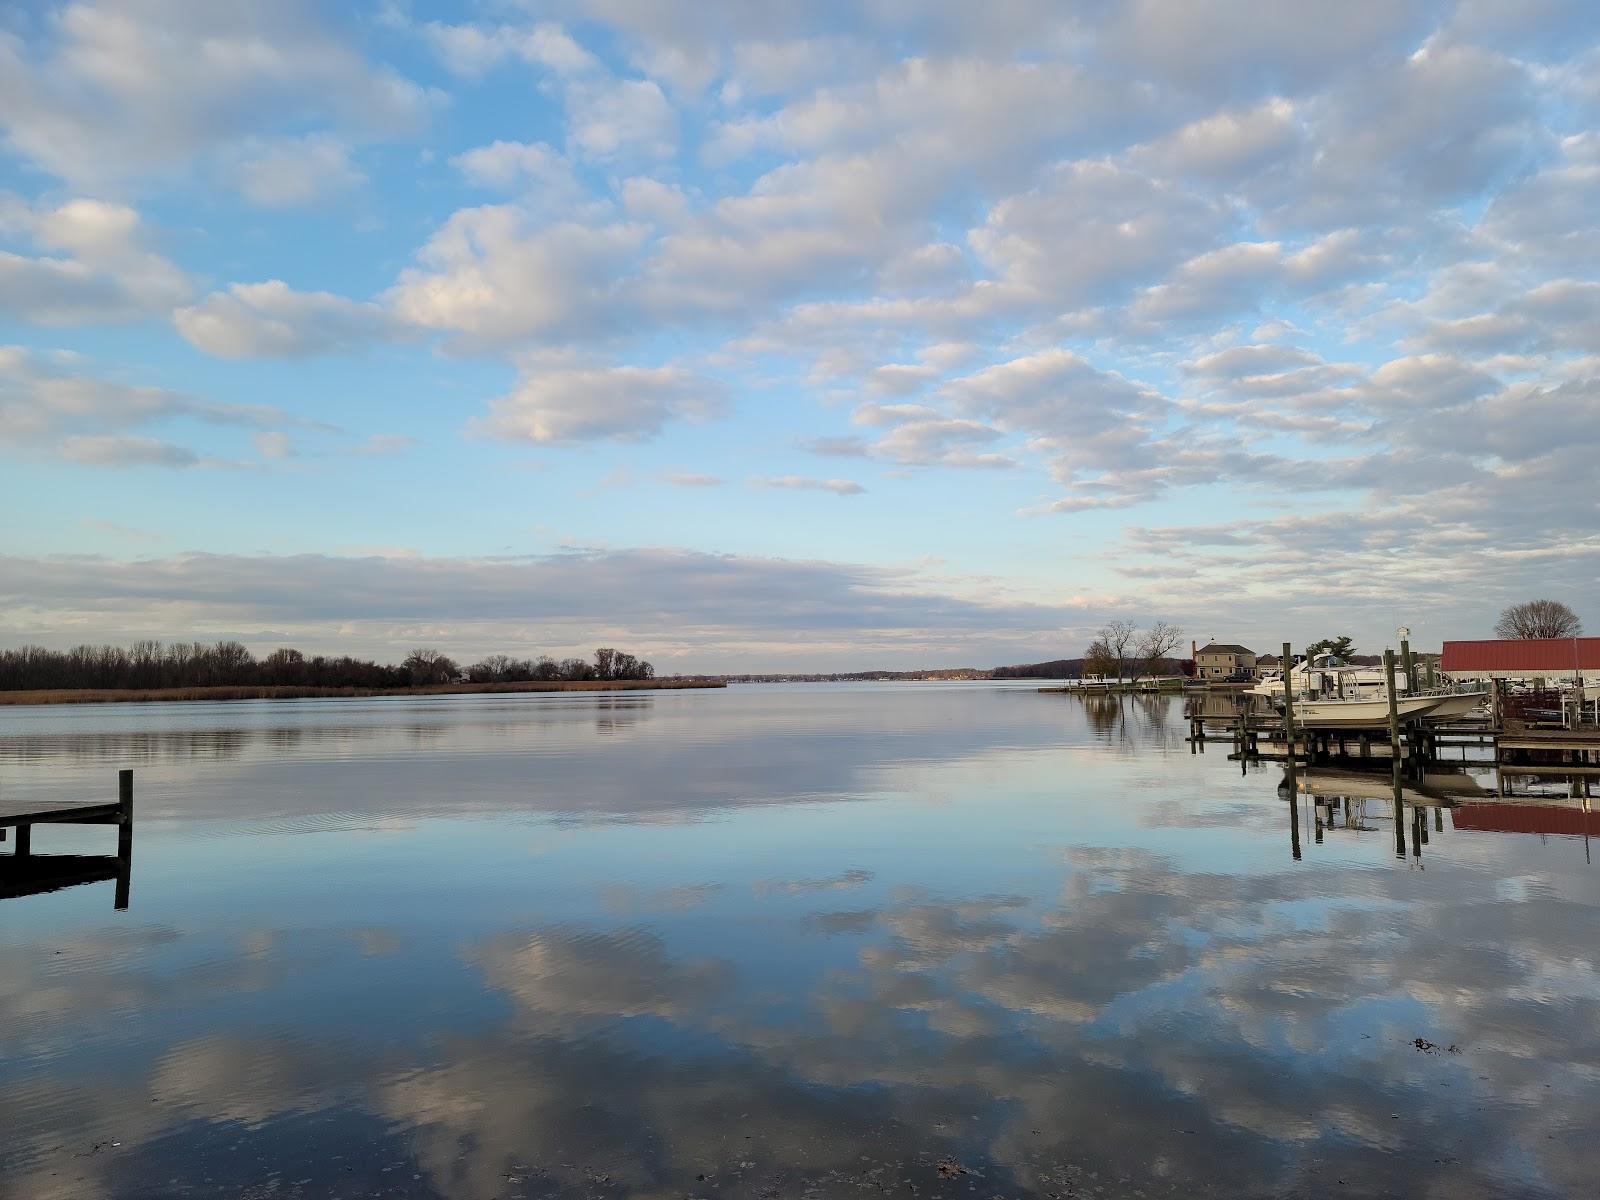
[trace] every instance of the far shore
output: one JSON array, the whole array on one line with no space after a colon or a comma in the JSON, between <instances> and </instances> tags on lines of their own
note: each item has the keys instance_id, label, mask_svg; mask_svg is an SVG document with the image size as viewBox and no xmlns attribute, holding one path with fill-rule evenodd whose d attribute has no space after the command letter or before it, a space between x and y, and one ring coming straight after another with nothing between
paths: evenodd
<instances>
[{"instance_id":1,"label":"far shore","mask_svg":"<svg viewBox=\"0 0 1600 1200\"><path fill-rule=\"evenodd\" d=\"M723 680L696 678L668 678L643 680L529 681L494 683L468 683L386 688L274 686L232 686L129 689L58 689L0 692L0 706L94 703L162 702L441 695L496 693L674 690L726 687Z\"/></svg>"}]
</instances>

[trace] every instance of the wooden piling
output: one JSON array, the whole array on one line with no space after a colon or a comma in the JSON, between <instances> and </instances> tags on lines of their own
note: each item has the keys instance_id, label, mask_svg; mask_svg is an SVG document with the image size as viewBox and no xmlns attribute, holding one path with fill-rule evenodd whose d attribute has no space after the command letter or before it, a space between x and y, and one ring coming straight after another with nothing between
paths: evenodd
<instances>
[{"instance_id":1,"label":"wooden piling","mask_svg":"<svg viewBox=\"0 0 1600 1200\"><path fill-rule=\"evenodd\" d=\"M1417 690L1417 682L1415 674L1415 666L1408 639L1402 639L1400 643L1400 652L1399 663L1404 667L1406 674L1406 682L1405 695L1411 695Z\"/></svg>"},{"instance_id":2,"label":"wooden piling","mask_svg":"<svg viewBox=\"0 0 1600 1200\"><path fill-rule=\"evenodd\" d=\"M1282 674L1284 689L1284 721L1285 737L1288 760L1292 765L1295 760L1295 743L1291 673L1291 643L1282 643Z\"/></svg>"},{"instance_id":3,"label":"wooden piling","mask_svg":"<svg viewBox=\"0 0 1600 1200\"><path fill-rule=\"evenodd\" d=\"M1400 762L1396 759L1392 762L1393 817L1396 845L1396 857L1402 860L1406 858L1406 839L1404 823L1404 808ZM1386 651L1386 658L1390 666L1392 684L1392 652Z\"/></svg>"},{"instance_id":4,"label":"wooden piling","mask_svg":"<svg viewBox=\"0 0 1600 1200\"><path fill-rule=\"evenodd\" d=\"M1396 688L1395 657L1393 650L1385 649L1384 654L1384 662L1386 677L1388 701L1388 721L1391 744L1391 756L1397 765L1400 761L1400 729Z\"/></svg>"},{"instance_id":5,"label":"wooden piling","mask_svg":"<svg viewBox=\"0 0 1600 1200\"><path fill-rule=\"evenodd\" d=\"M118 869L113 907L118 911L127 909L129 902L133 829L134 773L131 767L119 770L118 787L118 844L117 853Z\"/></svg>"}]
</instances>

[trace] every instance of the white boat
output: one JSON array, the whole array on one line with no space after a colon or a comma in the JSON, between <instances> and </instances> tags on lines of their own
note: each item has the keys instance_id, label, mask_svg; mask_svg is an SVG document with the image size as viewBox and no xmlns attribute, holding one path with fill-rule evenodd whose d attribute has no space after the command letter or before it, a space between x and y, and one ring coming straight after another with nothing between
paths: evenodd
<instances>
[{"instance_id":1,"label":"white boat","mask_svg":"<svg viewBox=\"0 0 1600 1200\"><path fill-rule=\"evenodd\" d=\"M1293 717L1295 725L1306 728L1373 727L1386 725L1389 718L1389 702L1386 696L1382 698L1307 700L1295 702ZM1399 697L1395 703L1400 723L1427 716L1451 697L1439 696Z\"/></svg>"},{"instance_id":2,"label":"white boat","mask_svg":"<svg viewBox=\"0 0 1600 1200\"><path fill-rule=\"evenodd\" d=\"M1304 661L1293 664L1289 676L1289 688L1297 698L1335 698L1351 700L1387 697L1387 675L1383 668L1347 664L1335 655L1321 655L1308 662ZM1244 694L1261 696L1281 705L1285 687L1281 671L1268 670L1256 685ZM1405 670L1396 668L1396 687L1403 693L1409 686Z\"/></svg>"},{"instance_id":3,"label":"white boat","mask_svg":"<svg viewBox=\"0 0 1600 1200\"><path fill-rule=\"evenodd\" d=\"M1472 715L1482 708L1489 699L1489 694L1486 690L1443 694L1441 703L1427 713L1425 719L1431 722L1459 719Z\"/></svg>"},{"instance_id":4,"label":"white boat","mask_svg":"<svg viewBox=\"0 0 1600 1200\"><path fill-rule=\"evenodd\" d=\"M1295 696L1295 723L1310 728L1371 727L1387 725L1389 711L1387 670L1350 664L1332 655L1324 655L1291 666L1287 688ZM1489 698L1486 690L1459 692L1447 689L1407 696L1408 681L1404 670L1395 670L1397 716L1401 722L1457 720L1477 710ZM1264 698L1280 709L1284 703L1285 681L1280 672L1266 676L1246 693Z\"/></svg>"}]
</instances>

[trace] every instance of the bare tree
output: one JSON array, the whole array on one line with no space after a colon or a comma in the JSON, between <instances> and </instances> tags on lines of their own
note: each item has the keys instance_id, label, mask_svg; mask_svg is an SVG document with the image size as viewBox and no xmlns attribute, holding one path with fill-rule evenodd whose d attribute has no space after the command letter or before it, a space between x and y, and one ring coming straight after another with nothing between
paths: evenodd
<instances>
[{"instance_id":1,"label":"bare tree","mask_svg":"<svg viewBox=\"0 0 1600 1200\"><path fill-rule=\"evenodd\" d=\"M1086 651L1080 673L1085 677L1093 676L1108 677L1117 669L1116 657L1103 637L1097 636Z\"/></svg>"},{"instance_id":2,"label":"bare tree","mask_svg":"<svg viewBox=\"0 0 1600 1200\"><path fill-rule=\"evenodd\" d=\"M1181 642L1183 632L1179 627L1159 621L1138 636L1136 650L1134 683L1144 676L1154 676L1162 663Z\"/></svg>"},{"instance_id":3,"label":"bare tree","mask_svg":"<svg viewBox=\"0 0 1600 1200\"><path fill-rule=\"evenodd\" d=\"M469 681L476 683L502 682L511 680L518 675L520 664L509 656L502 653L488 655L480 661L469 666L466 670Z\"/></svg>"},{"instance_id":4,"label":"bare tree","mask_svg":"<svg viewBox=\"0 0 1600 1200\"><path fill-rule=\"evenodd\" d=\"M1575 612L1562 602L1546 599L1539 599L1507 607L1501 614L1493 629L1497 637L1508 639L1552 639L1578 637L1582 632L1581 622Z\"/></svg>"},{"instance_id":5,"label":"bare tree","mask_svg":"<svg viewBox=\"0 0 1600 1200\"><path fill-rule=\"evenodd\" d=\"M456 662L436 649L419 648L412 651L403 662L402 667L412 685L435 685L452 682L460 671Z\"/></svg>"},{"instance_id":6,"label":"bare tree","mask_svg":"<svg viewBox=\"0 0 1600 1200\"><path fill-rule=\"evenodd\" d=\"M1105 643L1116 666L1116 679L1119 683L1125 678L1138 633L1138 626L1130 621L1120 620L1109 622L1098 631L1097 638Z\"/></svg>"}]
</instances>

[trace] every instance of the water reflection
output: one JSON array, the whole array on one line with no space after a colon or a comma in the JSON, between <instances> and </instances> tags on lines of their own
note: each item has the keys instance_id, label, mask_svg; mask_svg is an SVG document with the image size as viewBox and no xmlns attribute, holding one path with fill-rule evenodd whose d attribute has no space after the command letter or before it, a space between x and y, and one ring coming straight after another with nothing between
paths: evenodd
<instances>
[{"instance_id":1,"label":"water reflection","mask_svg":"<svg viewBox=\"0 0 1600 1200\"><path fill-rule=\"evenodd\" d=\"M142 716L137 706L113 706L124 727L96 728L83 718L105 715L60 707L28 710L28 725L46 725L42 732L8 732L0 737L0 765L41 763L235 761L249 757L268 758L297 753L340 753L436 747L454 743L465 749L484 748L516 736L554 727L571 728L575 714L591 718L594 731L604 733L628 729L650 713L653 697L576 693L560 697L561 704L503 705L468 715L477 718L464 723L462 714L436 704L419 715L415 701L377 700L354 702L310 722L289 703L205 705L219 722L234 717L242 723L151 729L128 727ZM162 705L162 719L182 718ZM250 710L239 715L227 710L235 708Z\"/></svg>"},{"instance_id":2,"label":"water reflection","mask_svg":"<svg viewBox=\"0 0 1600 1200\"><path fill-rule=\"evenodd\" d=\"M59 893L7 903L0 918L0 1195L136 1197L163 1180L188 1194L449 1197L882 1195L1324 1195L1572 1196L1592 1186L1589 1119L1600 1096L1600 981L1592 941L1600 893L1571 836L1467 830L1459 817L1509 802L1493 789L1473 801L1406 780L1397 798L1389 779L1303 774L1281 794L1276 775L1189 755L1177 706L1131 702L1108 724L1074 697L876 690L770 693L652 713L712 753L672 823L462 822L445 803L407 829L224 839L176 815L142 843L141 902L113 923ZM660 768L661 743L586 727L622 780L641 781ZM765 804L705 803L748 782L741 739L770 754ZM375 790L431 752L389 766L366 763ZM1404 867L1382 834L1393 822L1404 837ZM776 746L790 705L795 746ZM1283 853L1285 813L1300 861ZM836 695L847 722L817 710ZM589 783L612 804L616 779Z\"/></svg>"},{"instance_id":3,"label":"water reflection","mask_svg":"<svg viewBox=\"0 0 1600 1200\"><path fill-rule=\"evenodd\" d=\"M1489 766L1432 769L1419 779L1404 778L1396 764L1387 775L1329 768L1296 768L1286 772L1278 790L1290 800L1291 857L1301 859L1299 801L1302 795L1311 801L1309 816L1316 844L1321 845L1326 831L1369 833L1387 819L1393 832L1396 858L1409 858L1419 867L1431 833L1444 834L1448 809L1451 829L1566 836L1581 839L1586 863L1591 861L1588 839L1600 834L1600 817L1591 804L1591 780L1587 774L1560 775L1558 767L1535 774Z\"/></svg>"},{"instance_id":4,"label":"water reflection","mask_svg":"<svg viewBox=\"0 0 1600 1200\"><path fill-rule=\"evenodd\" d=\"M130 853L118 855L15 855L0 855L0 901L41 894L94 883L110 881L115 884L113 907L118 910L127 909L129 902L132 860Z\"/></svg>"}]
</instances>

